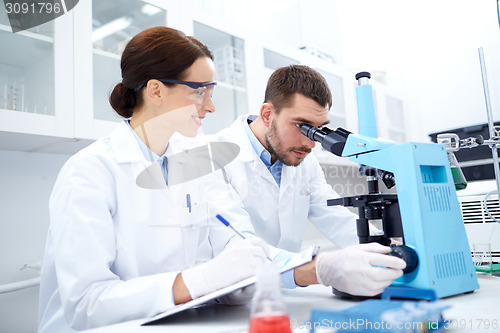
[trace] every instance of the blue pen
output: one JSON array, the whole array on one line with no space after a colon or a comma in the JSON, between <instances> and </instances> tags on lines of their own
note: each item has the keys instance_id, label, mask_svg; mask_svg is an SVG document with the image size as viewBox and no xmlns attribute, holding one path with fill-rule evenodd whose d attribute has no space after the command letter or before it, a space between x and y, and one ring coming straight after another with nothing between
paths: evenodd
<instances>
[{"instance_id":1,"label":"blue pen","mask_svg":"<svg viewBox=\"0 0 500 333\"><path fill-rule=\"evenodd\" d=\"M186 197L187 207L189 211L190 214L191 212L191 199L190 194L186 194Z\"/></svg>"},{"instance_id":2,"label":"blue pen","mask_svg":"<svg viewBox=\"0 0 500 333\"><path fill-rule=\"evenodd\" d=\"M219 214L217 214L216 217L218 219L227 227L231 228L233 231L243 239L246 239L246 237L235 229L233 226L231 226L229 222L223 217ZM273 260L266 256L267 259L272 262L272 261Z\"/></svg>"},{"instance_id":3,"label":"blue pen","mask_svg":"<svg viewBox=\"0 0 500 333\"><path fill-rule=\"evenodd\" d=\"M228 221L219 214L217 214L216 217L218 219L227 227L231 228L233 231L243 239L246 239L246 237L239 232L233 227L232 227Z\"/></svg>"}]
</instances>

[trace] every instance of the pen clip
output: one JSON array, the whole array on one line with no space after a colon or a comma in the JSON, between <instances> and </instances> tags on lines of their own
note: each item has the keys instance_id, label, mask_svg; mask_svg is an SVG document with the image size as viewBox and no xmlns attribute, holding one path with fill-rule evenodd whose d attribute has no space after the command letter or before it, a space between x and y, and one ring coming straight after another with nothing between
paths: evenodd
<instances>
[{"instance_id":1,"label":"pen clip","mask_svg":"<svg viewBox=\"0 0 500 333\"><path fill-rule=\"evenodd\" d=\"M312 251L312 259L313 259L317 256L318 252L319 254L320 246L316 246L318 245L314 246L313 250Z\"/></svg>"},{"instance_id":2,"label":"pen clip","mask_svg":"<svg viewBox=\"0 0 500 333\"><path fill-rule=\"evenodd\" d=\"M187 194L186 195L186 203L189 213L191 213L192 206L191 205L191 197L189 193Z\"/></svg>"}]
</instances>

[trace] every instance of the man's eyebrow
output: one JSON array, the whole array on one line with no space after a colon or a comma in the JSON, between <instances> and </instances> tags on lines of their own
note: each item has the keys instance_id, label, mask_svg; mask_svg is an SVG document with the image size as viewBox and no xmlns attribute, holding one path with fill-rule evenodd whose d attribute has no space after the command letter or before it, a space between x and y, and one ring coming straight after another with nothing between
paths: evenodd
<instances>
[{"instance_id":1,"label":"man's eyebrow","mask_svg":"<svg viewBox=\"0 0 500 333\"><path fill-rule=\"evenodd\" d=\"M296 117L292 119L295 122L304 123L302 124L312 125L311 121L301 117ZM328 120L319 126L320 127L326 125L330 123L330 120Z\"/></svg>"},{"instance_id":2,"label":"man's eyebrow","mask_svg":"<svg viewBox=\"0 0 500 333\"><path fill-rule=\"evenodd\" d=\"M296 117L292 119L295 122L297 122L305 124L311 125L311 122L308 120L304 118L300 117Z\"/></svg>"}]
</instances>

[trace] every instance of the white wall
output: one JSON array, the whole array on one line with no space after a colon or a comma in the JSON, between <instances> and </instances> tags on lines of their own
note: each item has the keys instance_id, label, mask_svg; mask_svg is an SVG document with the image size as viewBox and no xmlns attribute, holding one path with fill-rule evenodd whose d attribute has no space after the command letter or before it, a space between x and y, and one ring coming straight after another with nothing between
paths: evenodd
<instances>
[{"instance_id":1,"label":"white wall","mask_svg":"<svg viewBox=\"0 0 500 333\"><path fill-rule=\"evenodd\" d=\"M484 46L495 120L500 120L500 30L496 12L496 0L421 0L417 1L383 0L374 1L364 0L338 1L337 2L340 35L344 66L372 71L386 71L388 84L398 87L406 97L408 115L413 131L409 134L413 139L428 140L427 133L487 122L487 118L479 63L478 48Z\"/></svg>"},{"instance_id":2,"label":"white wall","mask_svg":"<svg viewBox=\"0 0 500 333\"><path fill-rule=\"evenodd\" d=\"M20 269L25 265L38 265L42 259L45 243L45 238L49 224L48 201L50 193L60 168L69 156L65 155L8 151L0 151L0 277L0 284L12 283L36 277L39 273L33 268ZM0 332L36 332L38 300L38 286L24 290L0 295Z\"/></svg>"},{"instance_id":3,"label":"white wall","mask_svg":"<svg viewBox=\"0 0 500 333\"><path fill-rule=\"evenodd\" d=\"M496 10L496 0L338 0L261 0L245 1L223 0L190 0L192 4L213 15L221 15L226 19L248 27L258 33L296 47L311 45L333 56L337 62L349 69L369 71L373 73L385 73L385 82L400 91L406 99L407 121L412 126L408 137L413 140L428 141L428 133L487 122L487 118L477 48L484 47L490 87L490 91L495 120L500 120L500 33Z\"/></svg>"},{"instance_id":4,"label":"white wall","mask_svg":"<svg viewBox=\"0 0 500 333\"><path fill-rule=\"evenodd\" d=\"M247 27L251 30L297 48L304 46L312 46L323 52L340 57L340 48L336 15L336 0L254 0L250 1L242 0L188 0L191 5L210 15L222 17L226 21Z\"/></svg>"}]
</instances>

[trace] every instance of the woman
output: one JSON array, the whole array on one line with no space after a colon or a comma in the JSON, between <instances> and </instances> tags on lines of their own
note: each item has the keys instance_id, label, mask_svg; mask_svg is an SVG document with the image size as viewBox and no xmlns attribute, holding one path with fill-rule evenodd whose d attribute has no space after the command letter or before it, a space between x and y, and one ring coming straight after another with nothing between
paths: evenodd
<instances>
[{"instance_id":1,"label":"woman","mask_svg":"<svg viewBox=\"0 0 500 333\"><path fill-rule=\"evenodd\" d=\"M260 239L234 241L212 260L206 261L212 254L207 228L197 226L199 216L188 210L179 195L183 197L188 183L170 188L167 181L176 175L168 174L168 158L175 150L169 142L174 132L190 137L195 136L206 114L214 112L211 94L215 85L213 57L205 45L179 31L164 27L146 29L137 35L127 45L121 58L122 82L116 85L110 97L110 103L117 113L126 119L114 132L72 156L62 168L50 199L51 222L48 234L40 293L39 332L69 332L154 315L172 307L237 282L253 274L256 267L264 263L268 251Z\"/></svg>"}]
</instances>

